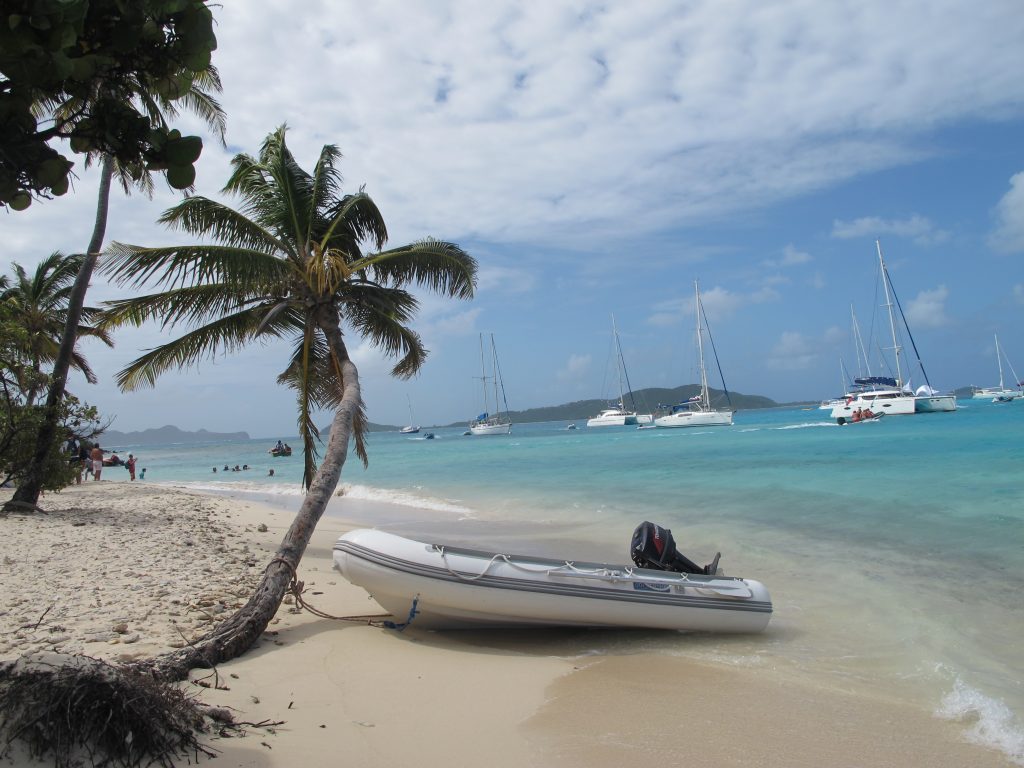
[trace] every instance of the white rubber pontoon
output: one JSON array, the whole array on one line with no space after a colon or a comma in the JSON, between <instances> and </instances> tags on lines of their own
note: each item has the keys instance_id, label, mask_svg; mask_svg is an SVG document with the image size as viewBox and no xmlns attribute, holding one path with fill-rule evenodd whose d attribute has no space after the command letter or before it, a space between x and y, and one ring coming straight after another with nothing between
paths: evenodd
<instances>
[{"instance_id":1,"label":"white rubber pontoon","mask_svg":"<svg viewBox=\"0 0 1024 768\"><path fill-rule=\"evenodd\" d=\"M396 621L425 629L544 626L628 627L721 632L759 632L766 628L773 609L767 589L759 582L741 578L663 571L636 567L510 555L419 542L377 530L361 529L344 534L334 546L334 565L348 581L365 589Z\"/></svg>"}]
</instances>

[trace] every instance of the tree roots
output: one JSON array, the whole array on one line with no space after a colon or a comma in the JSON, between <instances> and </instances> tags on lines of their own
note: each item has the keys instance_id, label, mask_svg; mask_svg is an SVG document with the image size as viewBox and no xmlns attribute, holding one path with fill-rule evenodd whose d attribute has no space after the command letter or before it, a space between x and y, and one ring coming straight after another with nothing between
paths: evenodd
<instances>
[{"instance_id":1,"label":"tree roots","mask_svg":"<svg viewBox=\"0 0 1024 768\"><path fill-rule=\"evenodd\" d=\"M32 759L53 759L56 768L84 765L132 768L154 764L171 768L176 757L216 754L198 741L197 736L208 731L214 718L218 732L233 728L229 713L209 710L178 687L156 681L152 677L93 658L49 653L35 654L0 665L0 755L6 754L15 741L24 742Z\"/></svg>"}]
</instances>

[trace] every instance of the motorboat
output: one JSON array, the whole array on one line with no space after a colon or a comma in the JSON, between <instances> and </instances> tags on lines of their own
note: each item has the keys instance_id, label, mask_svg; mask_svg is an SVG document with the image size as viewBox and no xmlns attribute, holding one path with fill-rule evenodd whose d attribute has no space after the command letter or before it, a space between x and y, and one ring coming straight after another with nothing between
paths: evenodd
<instances>
[{"instance_id":1,"label":"motorboat","mask_svg":"<svg viewBox=\"0 0 1024 768\"><path fill-rule=\"evenodd\" d=\"M871 413L870 415L857 417L856 414L849 419L840 416L837 420L838 426L843 426L849 424L857 424L873 422L881 420L886 414L883 412L879 413Z\"/></svg>"},{"instance_id":2,"label":"motorboat","mask_svg":"<svg viewBox=\"0 0 1024 768\"><path fill-rule=\"evenodd\" d=\"M697 281L694 281L695 295L696 333L701 383L700 393L690 398L687 402L674 405L667 412L654 419L655 426L663 428L721 426L733 426L733 411L729 409L717 409L712 407L704 356L703 338L704 332L704 312ZM723 378L723 391L731 403Z\"/></svg>"},{"instance_id":3,"label":"motorboat","mask_svg":"<svg viewBox=\"0 0 1024 768\"><path fill-rule=\"evenodd\" d=\"M418 541L371 528L355 530L340 536L333 550L333 564L349 582L365 589L395 620L398 628L451 629L527 627L619 627L718 632L761 632L769 622L773 609L768 590L760 582L720 574L717 556L709 566L699 567L664 543L671 540L671 532L646 521L634 534L633 560L644 565L621 565L500 553ZM666 566L679 567L681 562L692 571L665 570ZM651 548L662 542L661 553ZM650 559L636 547L650 551Z\"/></svg>"}]
</instances>

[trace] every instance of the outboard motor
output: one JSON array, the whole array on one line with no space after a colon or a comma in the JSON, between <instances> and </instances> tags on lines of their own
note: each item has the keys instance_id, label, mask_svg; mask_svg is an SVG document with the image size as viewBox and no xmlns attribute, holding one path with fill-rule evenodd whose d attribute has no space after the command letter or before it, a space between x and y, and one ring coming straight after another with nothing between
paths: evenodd
<instances>
[{"instance_id":1,"label":"outboard motor","mask_svg":"<svg viewBox=\"0 0 1024 768\"><path fill-rule=\"evenodd\" d=\"M639 567L684 573L712 575L717 574L720 553L716 553L713 562L703 567L699 566L678 552L670 530L653 523L645 521L636 528L632 538L630 555L633 561Z\"/></svg>"}]
</instances>

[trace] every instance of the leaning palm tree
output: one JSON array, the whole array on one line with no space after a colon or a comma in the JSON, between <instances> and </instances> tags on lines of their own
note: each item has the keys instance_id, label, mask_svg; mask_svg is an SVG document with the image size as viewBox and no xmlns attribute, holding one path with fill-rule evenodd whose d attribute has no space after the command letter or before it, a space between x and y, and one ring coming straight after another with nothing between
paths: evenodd
<instances>
[{"instance_id":1,"label":"leaning palm tree","mask_svg":"<svg viewBox=\"0 0 1024 768\"><path fill-rule=\"evenodd\" d=\"M92 235L70 294L64 331L51 374L44 418L37 435L34 457L27 474L6 506L12 508L36 507L42 488L45 461L57 437L60 401L64 398L68 373L71 367L86 293L104 241L109 209L109 197L112 180L117 177L127 195L134 186L151 196L153 189L152 172L157 169L137 165L124 166L111 154L93 153L87 156L86 165L98 160L100 164L100 181L96 214ZM152 126L168 127L168 118L176 118L185 107L201 118L223 144L227 117L213 94L221 91L221 82L215 66L207 65L204 69L189 72L189 87L178 99L160 94L149 82L141 81L132 84L133 96ZM43 102L36 107L43 114L52 114L57 121L70 120L83 109L83 99L76 98L61 103ZM107 85L101 80L93 84L90 98L98 100ZM187 179L182 186L191 186Z\"/></svg>"},{"instance_id":2,"label":"leaning palm tree","mask_svg":"<svg viewBox=\"0 0 1024 768\"><path fill-rule=\"evenodd\" d=\"M472 298L476 272L476 261L455 244L429 239L382 251L388 235L379 210L365 191L342 195L338 148L325 145L311 174L301 168L286 145L284 125L267 137L257 158L242 154L233 158L233 172L224 191L241 198L240 210L202 196L188 198L162 215L161 222L213 243L153 248L112 244L103 268L113 281L137 290L155 280L157 292L108 303L104 323L110 326L156 321L166 327L187 326L184 335L146 352L118 374L118 384L125 390L154 385L160 373L187 367L262 338L288 339L291 353L277 380L295 391L298 404L298 427L303 442L305 499L249 603L202 641L148 663L153 672L174 680L196 666L208 666L240 655L252 645L275 614L291 582L314 529L338 483L350 440L364 463L366 422L356 368L349 356L342 325L370 341L396 362L391 373L402 378L417 373L427 354L419 336L409 325L419 305L410 286L424 287L452 297ZM323 459L318 466L320 438L313 416L320 409L335 410Z\"/></svg>"},{"instance_id":3,"label":"leaning palm tree","mask_svg":"<svg viewBox=\"0 0 1024 768\"><path fill-rule=\"evenodd\" d=\"M55 252L40 263L30 276L20 264L13 264L13 279L0 286L0 301L6 305L11 321L16 322L25 334L25 343L20 351L18 369L11 372L17 377L26 405L34 405L45 383L44 366L52 365L57 358L63 334L67 321L71 290L85 257L79 254L70 256ZM107 332L89 324L98 310L83 306L75 332L76 338L88 336L97 338L109 346L114 346ZM89 383L95 383L97 379L86 359L78 350L73 348L69 366L80 371Z\"/></svg>"}]
</instances>

